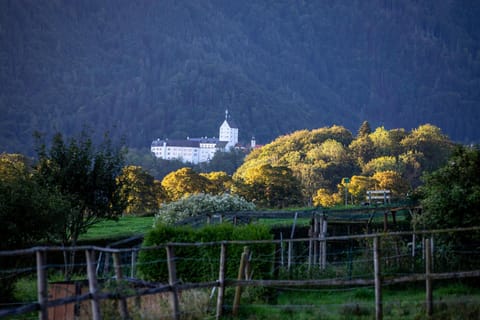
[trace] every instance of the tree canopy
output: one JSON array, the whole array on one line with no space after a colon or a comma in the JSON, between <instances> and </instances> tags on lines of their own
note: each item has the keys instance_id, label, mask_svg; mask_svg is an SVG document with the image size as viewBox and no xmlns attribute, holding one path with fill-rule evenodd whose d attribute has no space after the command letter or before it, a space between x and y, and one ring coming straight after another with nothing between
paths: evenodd
<instances>
[{"instance_id":1,"label":"tree canopy","mask_svg":"<svg viewBox=\"0 0 480 320\"><path fill-rule=\"evenodd\" d=\"M56 218L61 224L58 233L60 239L63 244L71 243L75 244L81 234L86 232L89 227L105 219L115 219L124 212L125 204L120 197L120 189L115 178L121 173L123 165L123 152L120 146L114 146L107 134L101 145L95 145L89 135L84 130L80 136L66 139L59 132L53 137L50 146L47 146L40 135L37 136L38 163L36 167L36 174L40 188L60 196L64 204L61 215Z\"/></svg>"},{"instance_id":2,"label":"tree canopy","mask_svg":"<svg viewBox=\"0 0 480 320\"><path fill-rule=\"evenodd\" d=\"M454 151L452 156L446 165L433 172L426 174L424 178L425 184L421 187L423 213L418 222L420 227L424 227L432 229L440 228L461 227L480 225L480 150L478 146L472 147L464 147L458 146Z\"/></svg>"},{"instance_id":3,"label":"tree canopy","mask_svg":"<svg viewBox=\"0 0 480 320\"><path fill-rule=\"evenodd\" d=\"M299 184L300 196L304 204L310 205L314 196L318 204L320 198L327 199L325 195L339 192L338 185L345 177L352 178L361 176L375 183L367 184L374 188L388 188L398 197L406 196L407 191L418 187L421 173L438 167L448 159L454 144L443 134L439 128L429 124L420 126L410 132L400 129L389 130L381 126L372 131L364 122L356 138L346 128L339 126L326 127L309 131L303 130L281 137L249 154L242 165L233 176L234 180L250 183L251 189L242 194L248 199L257 198L266 192L262 186L263 176L267 172L266 168L288 168ZM364 186L354 189L356 202L365 198L365 183ZM331 203L332 199L322 201Z\"/></svg>"}]
</instances>

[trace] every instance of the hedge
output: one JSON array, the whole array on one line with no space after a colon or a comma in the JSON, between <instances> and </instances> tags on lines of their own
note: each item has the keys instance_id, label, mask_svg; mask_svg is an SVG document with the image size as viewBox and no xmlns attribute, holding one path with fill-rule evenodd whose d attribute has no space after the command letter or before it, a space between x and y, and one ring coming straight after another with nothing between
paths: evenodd
<instances>
[{"instance_id":1,"label":"hedge","mask_svg":"<svg viewBox=\"0 0 480 320\"><path fill-rule=\"evenodd\" d=\"M228 224L221 224L195 229L188 227L179 227L164 225L158 225L146 235L143 246L154 246L169 243L175 243L216 242L232 240L272 240L273 236L268 227L260 225L235 226ZM192 282L213 281L218 279L220 254L220 243L219 245L175 247L177 278L184 282ZM139 256L138 271L145 280L164 282L168 282L168 272L166 258L166 252L164 248L150 250L142 250ZM249 246L252 255L251 268L253 272L253 277L266 279L270 278L273 270L273 258L275 248L274 244L256 244ZM241 255L244 249L244 245L227 245L226 279L236 279L238 271Z\"/></svg>"}]
</instances>

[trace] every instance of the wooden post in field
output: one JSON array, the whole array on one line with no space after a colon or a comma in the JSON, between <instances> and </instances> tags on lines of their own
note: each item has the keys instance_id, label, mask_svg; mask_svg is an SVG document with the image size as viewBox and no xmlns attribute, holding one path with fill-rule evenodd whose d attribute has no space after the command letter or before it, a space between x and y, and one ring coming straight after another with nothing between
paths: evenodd
<instances>
[{"instance_id":1,"label":"wooden post in field","mask_svg":"<svg viewBox=\"0 0 480 320\"><path fill-rule=\"evenodd\" d=\"M95 263L95 252L92 250L85 250L86 257L87 271L89 286L89 292L91 296L92 319L96 320L100 320L101 318L99 301L97 297L98 286L97 281Z\"/></svg>"},{"instance_id":2,"label":"wooden post in field","mask_svg":"<svg viewBox=\"0 0 480 320\"><path fill-rule=\"evenodd\" d=\"M131 278L135 278L136 272L136 262L137 252L134 248L131 253L131 274Z\"/></svg>"},{"instance_id":3,"label":"wooden post in field","mask_svg":"<svg viewBox=\"0 0 480 320\"><path fill-rule=\"evenodd\" d=\"M293 243L294 242L290 241L288 243L288 261L287 266L289 271L290 271L291 263L292 263L293 247ZM290 239L294 239L294 235L298 216L298 212L295 212L294 220L292 226Z\"/></svg>"},{"instance_id":4,"label":"wooden post in field","mask_svg":"<svg viewBox=\"0 0 480 320\"><path fill-rule=\"evenodd\" d=\"M122 283L123 274L122 276L121 264L121 261L120 256L118 252L114 252L113 255L114 269L115 273L116 281L119 286L120 289L123 284ZM124 297L120 297L120 314L122 319L129 319L127 303L125 298ZM120 293L121 295L124 293Z\"/></svg>"},{"instance_id":5,"label":"wooden post in field","mask_svg":"<svg viewBox=\"0 0 480 320\"><path fill-rule=\"evenodd\" d=\"M318 237L320 240L318 243L318 263L321 269L322 267L323 269L322 263L323 251L323 247L321 239L322 239L322 231L324 218L325 217L321 216L318 223L319 224L318 229Z\"/></svg>"},{"instance_id":6,"label":"wooden post in field","mask_svg":"<svg viewBox=\"0 0 480 320\"><path fill-rule=\"evenodd\" d=\"M249 257L249 249L246 245L243 252L241 256L240 266L239 266L237 279L241 281L244 277L245 273L245 268L247 260ZM240 302L242 287L239 285L237 285L235 293L233 306L232 309L232 314L235 318L238 314L238 310Z\"/></svg>"},{"instance_id":7,"label":"wooden post in field","mask_svg":"<svg viewBox=\"0 0 480 320\"><path fill-rule=\"evenodd\" d=\"M283 232L281 232L280 235L280 256L281 254L280 259L281 267L283 268L285 263L284 262L284 245L283 236Z\"/></svg>"},{"instance_id":8,"label":"wooden post in field","mask_svg":"<svg viewBox=\"0 0 480 320\"><path fill-rule=\"evenodd\" d=\"M109 273L110 269L110 253L106 252L105 255L105 261L104 265L103 272L104 275Z\"/></svg>"},{"instance_id":9,"label":"wooden post in field","mask_svg":"<svg viewBox=\"0 0 480 320\"><path fill-rule=\"evenodd\" d=\"M176 286L177 281L176 272L176 267L174 251L174 247L170 246L166 246L168 269L169 280L169 284L171 287L171 294L170 301L171 307L173 314L173 319L178 320L180 319L179 302L178 294Z\"/></svg>"},{"instance_id":10,"label":"wooden post in field","mask_svg":"<svg viewBox=\"0 0 480 320\"><path fill-rule=\"evenodd\" d=\"M47 306L48 298L47 284L46 267L46 252L40 249L36 251L37 273L37 289L38 303L40 308L38 314L39 320L48 320L48 310Z\"/></svg>"},{"instance_id":11,"label":"wooden post in field","mask_svg":"<svg viewBox=\"0 0 480 320\"><path fill-rule=\"evenodd\" d=\"M415 269L415 265L416 247L416 238L415 229L414 232L412 234L412 245L411 258L412 256L411 263L411 267L412 273Z\"/></svg>"},{"instance_id":12,"label":"wooden post in field","mask_svg":"<svg viewBox=\"0 0 480 320\"><path fill-rule=\"evenodd\" d=\"M287 270L289 270L290 272L292 262L293 246L293 242L289 240L288 243L288 247L287 264Z\"/></svg>"},{"instance_id":13,"label":"wooden post in field","mask_svg":"<svg viewBox=\"0 0 480 320\"><path fill-rule=\"evenodd\" d=\"M319 243L317 240L319 236L319 225L320 223L318 218L315 214L313 226L313 234L312 236L315 240L313 246L314 246L313 251L314 249L313 256L314 265L318 265L317 264L319 260L318 258L319 250Z\"/></svg>"},{"instance_id":14,"label":"wooden post in field","mask_svg":"<svg viewBox=\"0 0 480 320\"><path fill-rule=\"evenodd\" d=\"M321 230L321 240L322 238L321 245L321 258L320 256L321 261L320 262L321 268L323 271L326 267L327 261L327 244L325 239L326 239L328 223L326 217L323 217L322 222L320 226Z\"/></svg>"},{"instance_id":15,"label":"wooden post in field","mask_svg":"<svg viewBox=\"0 0 480 320\"><path fill-rule=\"evenodd\" d=\"M309 228L308 233L309 242L308 251L308 270L310 270L314 260L312 262L313 256L313 242L312 240L314 232L313 231L313 221L314 223L313 219L312 222Z\"/></svg>"},{"instance_id":16,"label":"wooden post in field","mask_svg":"<svg viewBox=\"0 0 480 320\"><path fill-rule=\"evenodd\" d=\"M375 294L375 310L376 320L382 320L383 316L382 290L381 275L381 270L380 263L381 257L379 237L377 236L373 238L373 252L374 272Z\"/></svg>"},{"instance_id":17,"label":"wooden post in field","mask_svg":"<svg viewBox=\"0 0 480 320\"><path fill-rule=\"evenodd\" d=\"M226 243L222 242L221 247L220 259L219 274L219 283L217 301L216 314L216 318L217 320L221 318L223 313L224 295L225 289L225 285L226 263L226 256L227 250Z\"/></svg>"},{"instance_id":18,"label":"wooden post in field","mask_svg":"<svg viewBox=\"0 0 480 320\"><path fill-rule=\"evenodd\" d=\"M431 248L431 243L429 238L425 238L424 240L425 252L425 269L426 291L426 309L427 317L430 317L433 313L433 299L432 290L431 267L431 259L432 255Z\"/></svg>"}]
</instances>

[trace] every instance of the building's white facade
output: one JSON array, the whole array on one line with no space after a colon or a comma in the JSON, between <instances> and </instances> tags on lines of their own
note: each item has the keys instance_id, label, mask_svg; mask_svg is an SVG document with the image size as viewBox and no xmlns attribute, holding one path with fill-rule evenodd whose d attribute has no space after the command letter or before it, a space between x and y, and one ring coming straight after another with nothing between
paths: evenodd
<instances>
[{"instance_id":1,"label":"building's white facade","mask_svg":"<svg viewBox=\"0 0 480 320\"><path fill-rule=\"evenodd\" d=\"M232 148L236 145L238 144L238 129L237 127L232 121L229 117L228 110L227 110L225 115L225 119L221 126L220 125L219 134L219 140L222 141L226 141L228 142L226 146L227 150Z\"/></svg>"},{"instance_id":2,"label":"building's white facade","mask_svg":"<svg viewBox=\"0 0 480 320\"><path fill-rule=\"evenodd\" d=\"M171 140L167 139L163 140L159 139L153 141L151 145L151 152L158 158L168 160L178 160L195 164L211 160L217 151L227 151L234 147L238 142L238 129L229 117L228 111L226 111L225 119L220 127L219 134L220 132L219 138L209 138L205 137L199 138L188 138L185 140Z\"/></svg>"}]
</instances>

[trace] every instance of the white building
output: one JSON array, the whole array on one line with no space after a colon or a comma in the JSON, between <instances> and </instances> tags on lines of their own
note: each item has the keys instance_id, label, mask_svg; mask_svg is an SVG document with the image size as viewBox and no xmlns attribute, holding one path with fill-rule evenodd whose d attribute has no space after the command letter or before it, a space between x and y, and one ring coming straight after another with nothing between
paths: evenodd
<instances>
[{"instance_id":1,"label":"white building","mask_svg":"<svg viewBox=\"0 0 480 320\"><path fill-rule=\"evenodd\" d=\"M219 138L209 138L205 137L197 138L188 138L185 140L171 140L167 139L163 140L159 139L153 141L151 145L151 152L158 158L168 160L178 160L195 164L211 160L217 151L228 151L238 143L238 128L230 118L227 110L225 113L225 119L219 130Z\"/></svg>"},{"instance_id":2,"label":"white building","mask_svg":"<svg viewBox=\"0 0 480 320\"><path fill-rule=\"evenodd\" d=\"M229 116L228 110L226 110L225 113L225 119L221 126L220 125L219 134L219 140L222 141L226 141L228 142L226 146L227 150L232 148L236 146L238 143L238 127L233 122Z\"/></svg>"}]
</instances>

